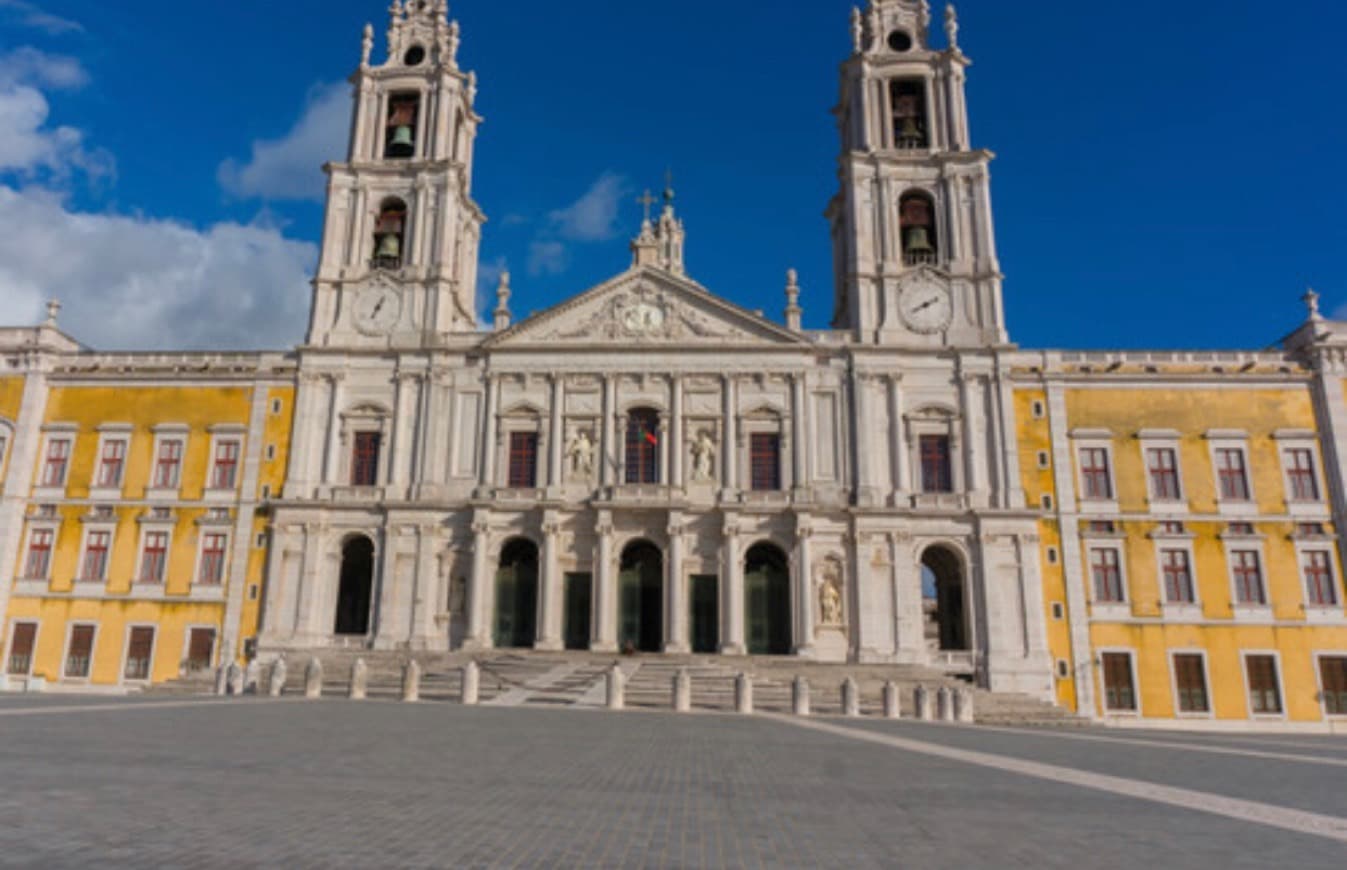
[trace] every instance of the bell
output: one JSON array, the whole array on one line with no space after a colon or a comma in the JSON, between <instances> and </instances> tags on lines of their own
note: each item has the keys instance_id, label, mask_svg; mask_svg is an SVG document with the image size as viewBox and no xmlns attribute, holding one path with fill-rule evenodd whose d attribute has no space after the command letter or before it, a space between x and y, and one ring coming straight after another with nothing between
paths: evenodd
<instances>
[{"instance_id":1,"label":"bell","mask_svg":"<svg viewBox=\"0 0 1347 870\"><path fill-rule=\"evenodd\" d=\"M930 241L928 228L921 226L909 228L906 238L906 252L910 255L932 255L936 252Z\"/></svg>"},{"instance_id":2,"label":"bell","mask_svg":"<svg viewBox=\"0 0 1347 870\"><path fill-rule=\"evenodd\" d=\"M902 126L899 135L899 140L901 144L915 146L920 145L923 140L923 136L915 118L916 117L908 116L902 119Z\"/></svg>"},{"instance_id":3,"label":"bell","mask_svg":"<svg viewBox=\"0 0 1347 870\"><path fill-rule=\"evenodd\" d=\"M389 152L394 156L409 156L414 150L414 132L410 126L400 125L395 127L393 136L389 144Z\"/></svg>"},{"instance_id":4,"label":"bell","mask_svg":"<svg viewBox=\"0 0 1347 870\"><path fill-rule=\"evenodd\" d=\"M385 234L379 238L375 256L377 260L383 261L387 260L392 261L400 261L401 257L401 245L399 237L394 234Z\"/></svg>"}]
</instances>

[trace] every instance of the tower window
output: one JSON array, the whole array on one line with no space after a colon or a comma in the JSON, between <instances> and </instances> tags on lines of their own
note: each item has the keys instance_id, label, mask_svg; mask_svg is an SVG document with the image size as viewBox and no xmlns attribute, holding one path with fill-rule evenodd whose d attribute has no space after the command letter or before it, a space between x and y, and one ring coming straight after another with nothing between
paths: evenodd
<instances>
[{"instance_id":1,"label":"tower window","mask_svg":"<svg viewBox=\"0 0 1347 870\"><path fill-rule=\"evenodd\" d=\"M900 202L900 217L904 262L909 266L936 263L938 256L937 238L934 223L934 202L928 195L921 193L914 193L904 196Z\"/></svg>"},{"instance_id":2,"label":"tower window","mask_svg":"<svg viewBox=\"0 0 1347 870\"><path fill-rule=\"evenodd\" d=\"M928 122L925 81L921 79L905 79L894 81L891 86L891 99L895 147L901 150L923 149L929 147Z\"/></svg>"},{"instance_id":3,"label":"tower window","mask_svg":"<svg viewBox=\"0 0 1347 870\"><path fill-rule=\"evenodd\" d=\"M356 487L370 487L378 485L381 440L381 433L375 432L355 433L351 470L351 484Z\"/></svg>"},{"instance_id":4,"label":"tower window","mask_svg":"<svg viewBox=\"0 0 1347 870\"><path fill-rule=\"evenodd\" d=\"M404 57L404 65L410 67L418 66L426 59L426 52L423 46L417 45L413 45L406 53Z\"/></svg>"},{"instance_id":5,"label":"tower window","mask_svg":"<svg viewBox=\"0 0 1347 870\"><path fill-rule=\"evenodd\" d=\"M385 157L403 159L412 157L415 152L415 141L419 107L419 97L415 95L395 95L390 100L386 136Z\"/></svg>"},{"instance_id":6,"label":"tower window","mask_svg":"<svg viewBox=\"0 0 1347 870\"><path fill-rule=\"evenodd\" d=\"M400 199L391 199L384 202L381 208L375 231L375 244L374 267L385 269L396 269L401 267L403 260L404 240L406 220L406 205Z\"/></svg>"},{"instance_id":7,"label":"tower window","mask_svg":"<svg viewBox=\"0 0 1347 870\"><path fill-rule=\"evenodd\" d=\"M913 45L913 40L911 35L905 31L901 30L895 30L890 33L887 41L890 49L895 52L900 53L909 51Z\"/></svg>"}]
</instances>

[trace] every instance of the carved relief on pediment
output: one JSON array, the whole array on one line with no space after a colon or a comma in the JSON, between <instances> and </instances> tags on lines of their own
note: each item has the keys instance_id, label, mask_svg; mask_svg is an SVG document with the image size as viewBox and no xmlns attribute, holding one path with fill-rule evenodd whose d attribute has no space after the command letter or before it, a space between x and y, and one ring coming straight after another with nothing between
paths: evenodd
<instances>
[{"instance_id":1,"label":"carved relief on pediment","mask_svg":"<svg viewBox=\"0 0 1347 870\"><path fill-rule=\"evenodd\" d=\"M539 339L584 340L599 339L649 341L653 342L704 339L724 340L748 337L748 333L693 308L669 292L642 283L631 289L617 292L577 320L568 319L539 334Z\"/></svg>"}]
</instances>

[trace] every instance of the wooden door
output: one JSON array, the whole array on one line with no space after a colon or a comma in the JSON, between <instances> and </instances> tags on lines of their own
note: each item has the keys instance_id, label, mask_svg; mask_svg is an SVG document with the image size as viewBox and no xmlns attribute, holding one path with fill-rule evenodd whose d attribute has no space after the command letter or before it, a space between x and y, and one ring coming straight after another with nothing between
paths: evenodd
<instances>
[{"instance_id":1,"label":"wooden door","mask_svg":"<svg viewBox=\"0 0 1347 870\"><path fill-rule=\"evenodd\" d=\"M212 667L216 633L213 628L194 628L190 630L188 650L188 661L187 665L189 672L208 670Z\"/></svg>"},{"instance_id":2,"label":"wooden door","mask_svg":"<svg viewBox=\"0 0 1347 870\"><path fill-rule=\"evenodd\" d=\"M1124 653L1104 653L1102 657L1106 709L1113 711L1135 711L1137 707L1131 667L1131 655Z\"/></svg>"},{"instance_id":3,"label":"wooden door","mask_svg":"<svg viewBox=\"0 0 1347 870\"><path fill-rule=\"evenodd\" d=\"M12 628L12 636L10 652L7 667L7 674L19 676L28 676L31 672L33 654L37 629L37 623L15 623Z\"/></svg>"},{"instance_id":4,"label":"wooden door","mask_svg":"<svg viewBox=\"0 0 1347 870\"><path fill-rule=\"evenodd\" d=\"M136 681L148 680L151 672L151 662L154 644L155 630L151 627L137 627L132 629L128 645L124 674L124 679Z\"/></svg>"},{"instance_id":5,"label":"wooden door","mask_svg":"<svg viewBox=\"0 0 1347 870\"><path fill-rule=\"evenodd\" d=\"M91 670L91 662L95 632L95 627L91 625L77 625L72 628L69 643L64 672L65 677L80 679L89 677Z\"/></svg>"},{"instance_id":6,"label":"wooden door","mask_svg":"<svg viewBox=\"0 0 1347 870\"><path fill-rule=\"evenodd\" d=\"M1320 659L1322 686L1326 714L1332 716L1347 716L1347 657L1325 657Z\"/></svg>"}]
</instances>

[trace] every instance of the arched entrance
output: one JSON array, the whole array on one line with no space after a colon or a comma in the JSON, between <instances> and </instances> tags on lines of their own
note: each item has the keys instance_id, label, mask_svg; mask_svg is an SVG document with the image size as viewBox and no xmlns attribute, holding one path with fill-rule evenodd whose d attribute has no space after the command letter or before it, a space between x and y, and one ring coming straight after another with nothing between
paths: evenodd
<instances>
[{"instance_id":1,"label":"arched entrance","mask_svg":"<svg viewBox=\"0 0 1347 870\"><path fill-rule=\"evenodd\" d=\"M341 636L364 636L369 634L372 598L375 548L370 538L362 535L349 538L343 546L335 627L335 634Z\"/></svg>"},{"instance_id":2,"label":"arched entrance","mask_svg":"<svg viewBox=\"0 0 1347 870\"><path fill-rule=\"evenodd\" d=\"M529 540L515 539L505 545L501 553L496 580L496 613L494 643L497 648L531 648L536 640L539 560L537 546Z\"/></svg>"},{"instance_id":3,"label":"arched entrance","mask_svg":"<svg viewBox=\"0 0 1347 870\"><path fill-rule=\"evenodd\" d=\"M792 642L789 570L789 563L784 551L773 545L764 543L753 546L747 553L745 563L745 600L746 637L748 652L753 655L790 655Z\"/></svg>"},{"instance_id":4,"label":"arched entrance","mask_svg":"<svg viewBox=\"0 0 1347 870\"><path fill-rule=\"evenodd\" d=\"M663 558L660 550L648 542L641 541L629 545L622 553L619 582L619 648L648 652L660 652L663 639L663 583L664 579Z\"/></svg>"},{"instance_id":5,"label":"arched entrance","mask_svg":"<svg viewBox=\"0 0 1347 870\"><path fill-rule=\"evenodd\" d=\"M970 648L966 601L966 586L962 562L958 555L945 547L937 546L927 549L922 556L922 582L927 644L931 649L941 651L966 651Z\"/></svg>"}]
</instances>

